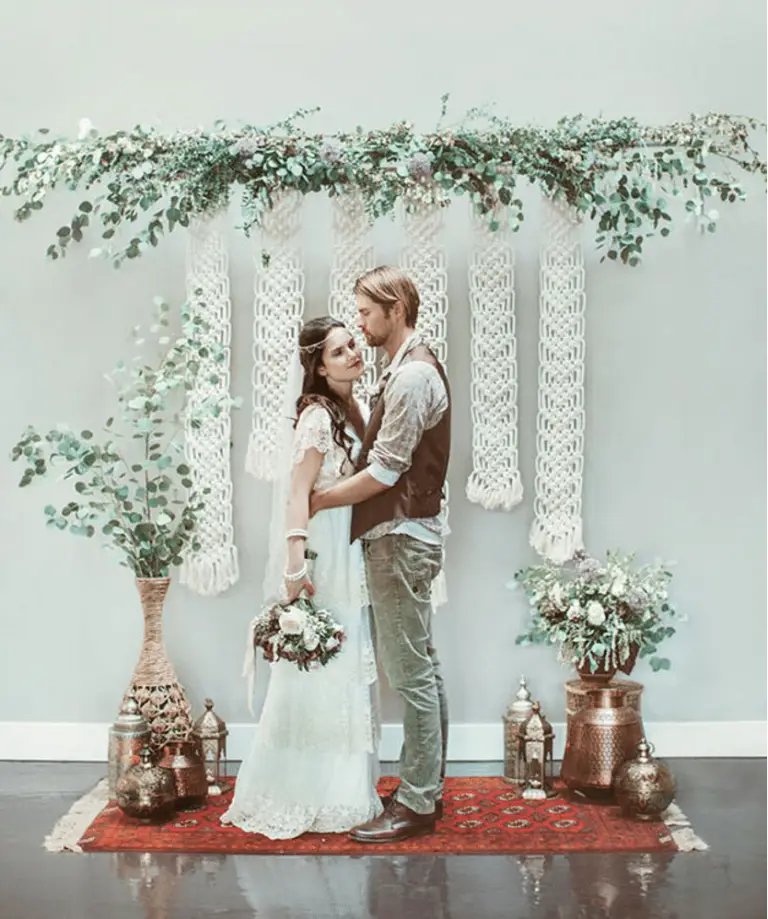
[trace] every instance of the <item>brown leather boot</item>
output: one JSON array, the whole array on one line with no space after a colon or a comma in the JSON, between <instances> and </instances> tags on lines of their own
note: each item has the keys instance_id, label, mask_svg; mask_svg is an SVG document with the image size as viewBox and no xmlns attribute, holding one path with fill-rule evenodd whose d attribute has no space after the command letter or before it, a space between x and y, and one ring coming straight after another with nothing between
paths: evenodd
<instances>
[{"instance_id":1,"label":"brown leather boot","mask_svg":"<svg viewBox=\"0 0 768 919\"><path fill-rule=\"evenodd\" d=\"M436 820L442 820L444 814L443 801L442 797L435 802L435 807L434 816ZM396 790L389 794L380 796L380 799L384 807L387 808L392 800L393 800L396 793Z\"/></svg>"},{"instance_id":2,"label":"brown leather boot","mask_svg":"<svg viewBox=\"0 0 768 919\"><path fill-rule=\"evenodd\" d=\"M391 800L382 814L378 817L351 830L349 835L352 840L363 843L380 843L397 841L431 833L435 828L435 814L422 815L415 812L397 800Z\"/></svg>"}]
</instances>

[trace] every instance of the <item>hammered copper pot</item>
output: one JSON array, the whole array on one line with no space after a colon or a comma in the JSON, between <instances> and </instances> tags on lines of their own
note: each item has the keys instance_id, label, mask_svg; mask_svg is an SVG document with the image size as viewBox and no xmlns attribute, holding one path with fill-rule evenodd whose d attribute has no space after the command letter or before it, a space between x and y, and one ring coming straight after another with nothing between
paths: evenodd
<instances>
[{"instance_id":1,"label":"hammered copper pot","mask_svg":"<svg viewBox=\"0 0 768 919\"><path fill-rule=\"evenodd\" d=\"M637 711L628 704L626 691L618 687L605 686L588 691L588 706L572 716L567 744L561 768L561 777L571 790L603 795L611 793L615 770L626 761L632 758L642 737L642 724Z\"/></svg>"},{"instance_id":2,"label":"hammered copper pot","mask_svg":"<svg viewBox=\"0 0 768 919\"><path fill-rule=\"evenodd\" d=\"M176 789L174 775L171 770L154 764L151 749L147 746L141 750L141 763L131 767L116 781L116 801L121 810L129 816L148 821L161 820L171 816L176 808Z\"/></svg>"},{"instance_id":3,"label":"hammered copper pot","mask_svg":"<svg viewBox=\"0 0 768 919\"><path fill-rule=\"evenodd\" d=\"M625 814L636 819L646 821L658 820L673 800L676 789L675 779L667 766L663 763L652 758L652 747L643 737L637 746L637 755L620 766L616 771L613 784L616 800Z\"/></svg>"},{"instance_id":4,"label":"hammered copper pot","mask_svg":"<svg viewBox=\"0 0 768 919\"><path fill-rule=\"evenodd\" d=\"M590 694L595 688L594 684L577 679L565 682L566 704L566 727L567 731L566 744L570 735L572 719L575 714L584 708L588 707ZM609 686L622 690L626 696L626 704L637 711L638 715L642 719L642 695L645 687L639 682L628 680L614 680Z\"/></svg>"},{"instance_id":5,"label":"hammered copper pot","mask_svg":"<svg viewBox=\"0 0 768 919\"><path fill-rule=\"evenodd\" d=\"M176 787L176 806L178 810L193 810L204 806L208 792L208 784L206 770L196 740L179 740L167 744L160 765L173 771Z\"/></svg>"}]
</instances>

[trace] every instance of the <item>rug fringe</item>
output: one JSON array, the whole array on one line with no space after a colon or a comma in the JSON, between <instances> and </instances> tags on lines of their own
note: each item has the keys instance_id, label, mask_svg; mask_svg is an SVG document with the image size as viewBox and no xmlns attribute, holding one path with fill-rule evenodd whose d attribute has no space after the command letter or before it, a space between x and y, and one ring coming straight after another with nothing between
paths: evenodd
<instances>
[{"instance_id":1,"label":"rug fringe","mask_svg":"<svg viewBox=\"0 0 768 919\"><path fill-rule=\"evenodd\" d=\"M664 823L670 831L670 835L679 850L683 852L702 851L709 849L708 844L701 839L694 831L690 821L678 805L673 801L662 815Z\"/></svg>"},{"instance_id":2,"label":"rug fringe","mask_svg":"<svg viewBox=\"0 0 768 919\"><path fill-rule=\"evenodd\" d=\"M109 802L108 779L104 778L89 792L76 801L67 813L58 821L50 834L45 837L43 847L50 852L58 852L67 851L81 853L83 849L77 844L89 826Z\"/></svg>"}]
</instances>

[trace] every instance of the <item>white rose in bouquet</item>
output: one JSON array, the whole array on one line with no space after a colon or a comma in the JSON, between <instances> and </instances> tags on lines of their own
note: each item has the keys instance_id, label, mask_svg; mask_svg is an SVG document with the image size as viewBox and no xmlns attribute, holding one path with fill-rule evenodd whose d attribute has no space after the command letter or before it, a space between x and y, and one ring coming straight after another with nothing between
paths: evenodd
<instances>
[{"instance_id":1,"label":"white rose in bouquet","mask_svg":"<svg viewBox=\"0 0 768 919\"><path fill-rule=\"evenodd\" d=\"M310 652L314 651L319 645L319 639L314 629L306 628L304 631L304 646L307 651Z\"/></svg>"},{"instance_id":2,"label":"white rose in bouquet","mask_svg":"<svg viewBox=\"0 0 768 919\"><path fill-rule=\"evenodd\" d=\"M336 648L339 644L338 639L334 636L332 636L326 641L325 646L326 650L332 650Z\"/></svg>"},{"instance_id":3,"label":"white rose in bouquet","mask_svg":"<svg viewBox=\"0 0 768 919\"><path fill-rule=\"evenodd\" d=\"M304 630L306 623L306 616L304 612L293 607L288 607L280 614L279 618L280 630L287 635L300 635Z\"/></svg>"},{"instance_id":4,"label":"white rose in bouquet","mask_svg":"<svg viewBox=\"0 0 768 919\"><path fill-rule=\"evenodd\" d=\"M569 607L567 614L567 618L570 620L575 620L581 618L583 610L578 600L574 600Z\"/></svg>"},{"instance_id":5,"label":"white rose in bouquet","mask_svg":"<svg viewBox=\"0 0 768 919\"><path fill-rule=\"evenodd\" d=\"M593 600L587 605L586 612L586 617L589 624L596 627L602 625L605 621L606 618L604 609L601 603L598 601Z\"/></svg>"},{"instance_id":6,"label":"white rose in bouquet","mask_svg":"<svg viewBox=\"0 0 768 919\"><path fill-rule=\"evenodd\" d=\"M622 597L626 590L627 582L625 575L621 572L614 580L611 586L610 591L612 595L618 598Z\"/></svg>"}]
</instances>

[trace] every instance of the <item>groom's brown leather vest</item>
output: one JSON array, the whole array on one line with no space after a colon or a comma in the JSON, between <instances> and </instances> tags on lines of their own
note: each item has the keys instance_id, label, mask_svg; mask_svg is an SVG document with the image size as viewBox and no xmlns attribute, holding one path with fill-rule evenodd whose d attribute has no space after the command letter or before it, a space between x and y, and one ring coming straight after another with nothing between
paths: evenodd
<instances>
[{"instance_id":1,"label":"groom's brown leather vest","mask_svg":"<svg viewBox=\"0 0 768 919\"><path fill-rule=\"evenodd\" d=\"M451 404L450 389L445 371L433 353L426 346L418 344L404 356L402 363L418 360L432 364L439 373L448 394L448 407L438 424L424 433L413 454L411 466L391 488L353 507L350 538L352 542L380 524L393 520L435 517L439 514L450 454L451 434ZM383 392L375 402L357 462L358 471L369 465L369 454L381 427L385 409L385 396Z\"/></svg>"}]
</instances>

